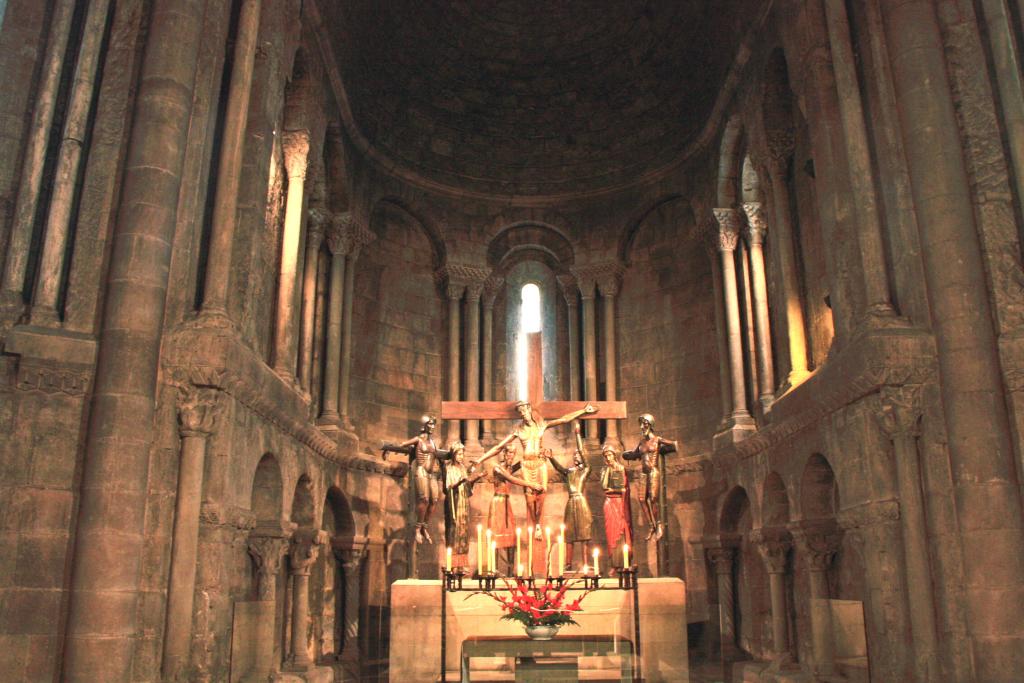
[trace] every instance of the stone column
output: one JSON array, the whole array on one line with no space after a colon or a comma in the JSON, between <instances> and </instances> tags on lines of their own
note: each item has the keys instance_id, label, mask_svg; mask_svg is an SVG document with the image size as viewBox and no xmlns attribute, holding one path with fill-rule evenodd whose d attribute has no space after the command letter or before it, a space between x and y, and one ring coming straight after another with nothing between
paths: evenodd
<instances>
[{"instance_id":1,"label":"stone column","mask_svg":"<svg viewBox=\"0 0 1024 683\"><path fill-rule=\"evenodd\" d=\"M881 429L892 442L900 504L899 517L903 544L905 548L904 562L916 675L921 682L938 680L939 669L937 665L939 653L935 620L935 609L925 508L917 440L920 436L921 406L921 388L918 384L899 387L884 387L881 392L880 412L877 416Z\"/></svg>"},{"instance_id":2,"label":"stone column","mask_svg":"<svg viewBox=\"0 0 1024 683\"><path fill-rule=\"evenodd\" d=\"M763 246L766 229L762 204L758 202L743 203L743 209L747 217L750 252L751 278L756 338L759 385L759 399L765 412L769 410L774 400L775 385L767 291Z\"/></svg>"},{"instance_id":3,"label":"stone column","mask_svg":"<svg viewBox=\"0 0 1024 683\"><path fill-rule=\"evenodd\" d=\"M579 279L579 286L582 300L584 385L584 398L588 401L597 401L598 378L596 335L595 287L596 283L591 279ZM598 430L598 424L596 420L584 421L586 432L586 444L589 450L599 447Z\"/></svg>"},{"instance_id":4,"label":"stone column","mask_svg":"<svg viewBox=\"0 0 1024 683\"><path fill-rule=\"evenodd\" d=\"M129 681L137 643L137 607L144 542L148 471L153 430L159 356L177 206L203 22L203 4L197 0L156 0L152 6L122 175L119 204L110 247L110 262L83 456L64 658L64 681Z\"/></svg>"},{"instance_id":5,"label":"stone column","mask_svg":"<svg viewBox=\"0 0 1024 683\"><path fill-rule=\"evenodd\" d=\"M448 334L448 400L455 401L460 400L460 336L460 302L466 286L449 280L445 290L448 302L448 321L449 325ZM459 420L450 420L447 425L447 441L451 442L459 438L461 433L461 426Z\"/></svg>"},{"instance_id":6,"label":"stone column","mask_svg":"<svg viewBox=\"0 0 1024 683\"><path fill-rule=\"evenodd\" d=\"M748 399L748 408L752 413L754 408L750 404L753 396L759 396L759 373L755 335L755 322L753 306L749 250L741 235L737 242L736 258L734 263L738 261L739 265L738 281L742 283L742 295L740 299L743 336L746 345L744 351L744 365L745 373L749 373L749 383L750 395ZM742 224L742 214L738 212L740 219Z\"/></svg>"},{"instance_id":7,"label":"stone column","mask_svg":"<svg viewBox=\"0 0 1024 683\"><path fill-rule=\"evenodd\" d=\"M362 564L366 554L365 549L347 549L337 551L337 557L341 561L344 574L344 613L343 617L344 631L343 649L341 654L341 658L350 680L359 680L360 670L359 627L361 600L361 588Z\"/></svg>"},{"instance_id":8,"label":"stone column","mask_svg":"<svg viewBox=\"0 0 1024 683\"><path fill-rule=\"evenodd\" d=\"M299 386L307 393L311 392L314 330L314 318L320 247L323 241L329 217L326 211L317 208L309 210L309 214L306 237L301 300L302 304L299 351Z\"/></svg>"},{"instance_id":9,"label":"stone column","mask_svg":"<svg viewBox=\"0 0 1024 683\"><path fill-rule=\"evenodd\" d=\"M482 359L483 366L482 395L484 401L494 401L493 378L494 327L493 320L493 310L496 296L503 280L499 278L491 278L485 288L482 299L483 307L483 326ZM493 420L484 420L483 425L482 445L489 446L494 442L493 425Z\"/></svg>"},{"instance_id":10,"label":"stone column","mask_svg":"<svg viewBox=\"0 0 1024 683\"><path fill-rule=\"evenodd\" d=\"M875 178L856 69L856 63L850 39L850 27L844 2L827 1L823 3L832 57L831 63L838 97L838 107L843 130L852 196L852 202L856 216L857 238L861 259L863 289L865 297L865 306L860 324L867 327L891 326L899 320L891 299L879 207L874 184Z\"/></svg>"},{"instance_id":11,"label":"stone column","mask_svg":"<svg viewBox=\"0 0 1024 683\"><path fill-rule=\"evenodd\" d=\"M793 536L796 541L799 555L803 558L808 572L810 588L810 611L811 631L814 659L814 672L819 676L830 676L835 674L834 647L831 623L831 613L829 605L828 570L835 555L839 548L841 534L832 526L800 526L793 529Z\"/></svg>"},{"instance_id":12,"label":"stone column","mask_svg":"<svg viewBox=\"0 0 1024 683\"><path fill-rule=\"evenodd\" d=\"M30 131L24 157L9 239L7 243L2 282L0 282L0 304L14 314L19 316L24 304L23 293L33 227L35 223L46 157L73 15L76 4L75 0L58 0L50 17L45 60L41 68L39 90L33 112Z\"/></svg>"},{"instance_id":13,"label":"stone column","mask_svg":"<svg viewBox=\"0 0 1024 683\"><path fill-rule=\"evenodd\" d=\"M372 237L367 230L357 230L350 251L346 257L344 294L342 320L342 345L339 405L340 421L342 430L351 435L355 430L350 418L349 405L353 348L352 335L352 320L354 300L354 289L355 267L361 246L369 242Z\"/></svg>"},{"instance_id":14,"label":"stone column","mask_svg":"<svg viewBox=\"0 0 1024 683\"><path fill-rule=\"evenodd\" d=\"M309 609L309 580L311 569L317 558L321 546L326 542L327 536L323 530L307 529L299 529L293 535L289 556L293 592L292 601L291 651L288 663L290 670L303 671L312 668L313 664L308 645Z\"/></svg>"},{"instance_id":15,"label":"stone column","mask_svg":"<svg viewBox=\"0 0 1024 683\"><path fill-rule=\"evenodd\" d=\"M475 281L466 286L466 357L465 361L466 371L466 400L473 401L480 400L479 376L480 372L480 301L484 286L484 281ZM468 454L483 454L479 436L479 420L472 419L467 421L466 428L466 448Z\"/></svg>"},{"instance_id":16,"label":"stone column","mask_svg":"<svg viewBox=\"0 0 1024 683\"><path fill-rule=\"evenodd\" d=\"M1024 525L1005 394L981 245L975 222L971 186L964 163L961 136L947 72L947 56L933 1L910 0L899 3L881 3L890 50L890 58L919 231L932 327L936 341L940 387L959 533L964 561L964 592L966 620L976 679L996 682L1015 680L1024 668L1024 636L1020 628L1020 606L1024 601Z\"/></svg>"},{"instance_id":17,"label":"stone column","mask_svg":"<svg viewBox=\"0 0 1024 683\"><path fill-rule=\"evenodd\" d=\"M603 343L605 362L605 400L616 401L617 391L616 321L615 314L615 298L619 289L619 279L618 274L603 276L598 282L598 286L603 302ZM613 444L617 448L621 448L622 444L618 434L618 422L609 418L606 422L606 442Z\"/></svg>"},{"instance_id":18,"label":"stone column","mask_svg":"<svg viewBox=\"0 0 1024 683\"><path fill-rule=\"evenodd\" d=\"M247 546L256 568L257 601L263 603L259 613L259 622L254 629L257 642L253 643L252 649L256 656L253 668L253 680L265 680L275 668L274 655L275 623L277 598L276 591L277 579L280 572L283 559L289 544L288 537L280 525L275 528L258 527L251 532Z\"/></svg>"},{"instance_id":19,"label":"stone column","mask_svg":"<svg viewBox=\"0 0 1024 683\"><path fill-rule=\"evenodd\" d=\"M717 222L715 222L710 239L704 241L711 262L712 282L712 293L714 301L715 330L719 363L719 376L721 391L722 415L719 432L727 430L732 413L732 397L726 326L724 307L724 296L721 269L721 259L718 247L719 242Z\"/></svg>"},{"instance_id":20,"label":"stone column","mask_svg":"<svg viewBox=\"0 0 1024 683\"><path fill-rule=\"evenodd\" d=\"M181 447L171 551L162 670L164 680L180 680L187 675L192 627L193 598L195 590L200 511L208 436L213 432L216 418L221 407L218 390L187 385L181 388L178 405Z\"/></svg>"},{"instance_id":21,"label":"stone column","mask_svg":"<svg viewBox=\"0 0 1024 683\"><path fill-rule=\"evenodd\" d=\"M735 616L733 576L732 572L736 549L732 547L716 547L706 549L708 558L714 566L716 576L719 607L719 622L722 659L728 661L737 654L734 614Z\"/></svg>"},{"instance_id":22,"label":"stone column","mask_svg":"<svg viewBox=\"0 0 1024 683\"><path fill-rule=\"evenodd\" d=\"M789 353L791 370L783 385L790 387L796 386L805 380L808 375L807 344L803 308L797 271L797 255L798 251L793 232L789 203L789 191L786 181L786 164L793 151L793 140L791 131L775 131L769 138L769 157L768 170L774 207L773 240L774 250L781 274Z\"/></svg>"},{"instance_id":23,"label":"stone column","mask_svg":"<svg viewBox=\"0 0 1024 683\"><path fill-rule=\"evenodd\" d=\"M338 410L343 309L343 292L346 273L346 257L351 248L350 232L347 227L351 215L346 213L335 216L332 228L326 235L328 247L331 253L331 266L327 309L328 315L324 370L324 390L322 402L323 408L317 422L322 428L337 429L340 424L340 414Z\"/></svg>"},{"instance_id":24,"label":"stone column","mask_svg":"<svg viewBox=\"0 0 1024 683\"><path fill-rule=\"evenodd\" d=\"M310 139L308 130L284 132L281 137L288 180L284 225L282 237L274 343L273 366L276 372L287 380L293 380L296 367L296 312L295 297L298 261L302 231L304 204L304 186L309 157Z\"/></svg>"},{"instance_id":25,"label":"stone column","mask_svg":"<svg viewBox=\"0 0 1024 683\"><path fill-rule=\"evenodd\" d=\"M791 547L789 535L785 530L763 529L757 532L754 539L762 556L769 578L773 643L776 664L780 664L791 659L788 639L788 616L785 595L785 578L788 553Z\"/></svg>"},{"instance_id":26,"label":"stone column","mask_svg":"<svg viewBox=\"0 0 1024 683\"><path fill-rule=\"evenodd\" d=\"M206 315L227 316L227 294L230 290L232 257L239 191L247 125L255 56L259 29L262 0L243 0L239 15L218 165L217 179L203 292L202 313Z\"/></svg>"},{"instance_id":27,"label":"stone column","mask_svg":"<svg viewBox=\"0 0 1024 683\"><path fill-rule=\"evenodd\" d=\"M729 353L730 383L732 390L732 413L730 418L734 428L749 430L753 429L753 421L747 408L742 345L742 335L734 255L739 235L739 216L735 209L717 208L712 211L719 225L719 248L721 256L726 324Z\"/></svg>"},{"instance_id":28,"label":"stone column","mask_svg":"<svg viewBox=\"0 0 1024 683\"><path fill-rule=\"evenodd\" d=\"M43 234L42 252L35 282L35 292L30 317L33 324L54 326L60 324L59 298L76 191L79 184L84 142L87 136L90 112L95 93L96 77L108 15L110 0L97 0L89 4L76 63L73 84L67 106L63 135L58 153L47 221Z\"/></svg>"},{"instance_id":29,"label":"stone column","mask_svg":"<svg viewBox=\"0 0 1024 683\"><path fill-rule=\"evenodd\" d=\"M580 400L580 384L579 313L578 294L579 290L574 278L569 277L559 277L559 283L566 302L568 325L567 335L569 350L568 358L569 368L569 400L574 401Z\"/></svg>"}]
</instances>

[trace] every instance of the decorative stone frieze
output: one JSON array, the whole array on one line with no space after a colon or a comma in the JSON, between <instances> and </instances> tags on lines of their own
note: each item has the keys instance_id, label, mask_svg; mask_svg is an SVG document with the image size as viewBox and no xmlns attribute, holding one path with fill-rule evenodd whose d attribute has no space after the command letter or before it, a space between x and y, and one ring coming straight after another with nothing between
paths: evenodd
<instances>
[{"instance_id":1,"label":"decorative stone frieze","mask_svg":"<svg viewBox=\"0 0 1024 683\"><path fill-rule=\"evenodd\" d=\"M18 364L16 387L19 391L38 392L49 394L61 393L71 396L81 396L87 393L92 377L92 373L88 371L77 371L52 365L29 362L23 359Z\"/></svg>"}]
</instances>

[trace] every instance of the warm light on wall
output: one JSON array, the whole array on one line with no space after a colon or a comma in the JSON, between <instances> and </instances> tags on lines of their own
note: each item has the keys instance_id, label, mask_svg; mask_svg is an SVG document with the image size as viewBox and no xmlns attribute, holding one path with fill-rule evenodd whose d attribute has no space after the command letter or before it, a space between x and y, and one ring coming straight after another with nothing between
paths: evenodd
<instances>
[{"instance_id":1,"label":"warm light on wall","mask_svg":"<svg viewBox=\"0 0 1024 683\"><path fill-rule=\"evenodd\" d=\"M528 333L541 331L541 304L539 287L535 284L530 283L523 286L521 293L521 300L519 324L519 332L517 336L516 360L518 395L518 400L528 400L528 348L525 337Z\"/></svg>"}]
</instances>

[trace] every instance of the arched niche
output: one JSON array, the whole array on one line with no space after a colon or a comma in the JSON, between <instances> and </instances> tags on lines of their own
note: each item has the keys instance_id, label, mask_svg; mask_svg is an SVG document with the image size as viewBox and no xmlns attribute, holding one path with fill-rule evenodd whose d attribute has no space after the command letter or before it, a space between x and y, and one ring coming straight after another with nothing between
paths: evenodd
<instances>
[{"instance_id":1,"label":"arched niche","mask_svg":"<svg viewBox=\"0 0 1024 683\"><path fill-rule=\"evenodd\" d=\"M782 527L790 521L790 513L789 498L782 477L776 472L770 472L763 485L762 506L762 527Z\"/></svg>"},{"instance_id":2,"label":"arched niche","mask_svg":"<svg viewBox=\"0 0 1024 683\"><path fill-rule=\"evenodd\" d=\"M296 524L299 528L315 528L315 506L312 494L312 482L308 476L304 474L299 479L296 486L292 502L291 513L291 521Z\"/></svg>"},{"instance_id":3,"label":"arched niche","mask_svg":"<svg viewBox=\"0 0 1024 683\"><path fill-rule=\"evenodd\" d=\"M258 463L252 482L250 507L258 523L263 522L276 522L281 519L283 504L282 494L283 490L280 468L276 458L271 453L264 454Z\"/></svg>"},{"instance_id":4,"label":"arched niche","mask_svg":"<svg viewBox=\"0 0 1024 683\"><path fill-rule=\"evenodd\" d=\"M838 488L832 467L824 456L820 454L814 454L808 460L801 475L800 492L800 509L802 520L820 520L833 519L839 507L839 501Z\"/></svg>"}]
</instances>

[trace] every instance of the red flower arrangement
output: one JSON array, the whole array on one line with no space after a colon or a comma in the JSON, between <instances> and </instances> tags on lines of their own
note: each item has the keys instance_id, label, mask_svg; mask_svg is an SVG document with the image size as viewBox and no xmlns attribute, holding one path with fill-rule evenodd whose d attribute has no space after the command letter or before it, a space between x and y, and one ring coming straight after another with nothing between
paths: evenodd
<instances>
[{"instance_id":1,"label":"red flower arrangement","mask_svg":"<svg viewBox=\"0 0 1024 683\"><path fill-rule=\"evenodd\" d=\"M505 614L500 619L520 622L525 626L548 626L579 625L573 618L574 613L582 611L580 604L590 590L585 591L582 595L571 601L566 600L566 592L573 588L573 582L567 581L559 588L549 581L541 585L530 586L525 579L516 577L513 581L503 579L508 596L488 591L477 591L470 595L485 594L500 603Z\"/></svg>"}]
</instances>

